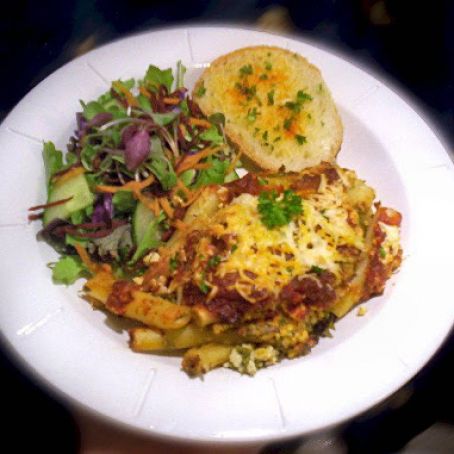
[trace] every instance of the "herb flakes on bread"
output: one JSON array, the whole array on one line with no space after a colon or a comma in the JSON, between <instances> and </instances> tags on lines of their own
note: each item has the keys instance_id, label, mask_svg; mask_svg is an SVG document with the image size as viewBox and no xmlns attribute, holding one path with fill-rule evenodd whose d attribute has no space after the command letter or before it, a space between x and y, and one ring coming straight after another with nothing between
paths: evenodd
<instances>
[{"instance_id":1,"label":"herb flakes on bread","mask_svg":"<svg viewBox=\"0 0 454 454\"><path fill-rule=\"evenodd\" d=\"M333 162L342 143L343 128L333 100L319 70L300 55L277 47L258 46L240 49L216 59L204 72L196 84L193 94L203 112L208 115L218 112L223 113L226 119L225 131L231 141L235 143L244 154L263 169L274 171L299 171L305 168L316 165L323 161Z\"/></svg>"}]
</instances>

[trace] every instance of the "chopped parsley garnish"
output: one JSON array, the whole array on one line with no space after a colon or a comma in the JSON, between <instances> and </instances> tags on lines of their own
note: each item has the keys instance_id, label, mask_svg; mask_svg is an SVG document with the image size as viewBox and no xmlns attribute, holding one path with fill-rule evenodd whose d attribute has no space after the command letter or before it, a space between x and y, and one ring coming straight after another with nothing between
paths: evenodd
<instances>
[{"instance_id":1,"label":"chopped parsley garnish","mask_svg":"<svg viewBox=\"0 0 454 454\"><path fill-rule=\"evenodd\" d=\"M195 93L197 97L203 97L205 95L206 91L206 89L204 85L203 80L202 82L199 86Z\"/></svg>"},{"instance_id":2,"label":"chopped parsley garnish","mask_svg":"<svg viewBox=\"0 0 454 454\"><path fill-rule=\"evenodd\" d=\"M285 190L281 195L275 190L271 191L264 191L260 193L258 201L258 209L262 223L269 229L286 225L296 216L302 213L302 198L291 190Z\"/></svg>"},{"instance_id":3,"label":"chopped parsley garnish","mask_svg":"<svg viewBox=\"0 0 454 454\"><path fill-rule=\"evenodd\" d=\"M256 94L256 86L254 85L255 86L248 87L246 91L246 92L248 99L252 99Z\"/></svg>"},{"instance_id":4,"label":"chopped parsley garnish","mask_svg":"<svg viewBox=\"0 0 454 454\"><path fill-rule=\"evenodd\" d=\"M382 247L380 247L379 252L379 254L381 258L385 258L386 256L386 252L384 248Z\"/></svg>"},{"instance_id":5,"label":"chopped parsley garnish","mask_svg":"<svg viewBox=\"0 0 454 454\"><path fill-rule=\"evenodd\" d=\"M312 273L316 273L315 274L319 275L324 271L323 268L322 268L318 266L315 265L311 266L311 267L309 271Z\"/></svg>"},{"instance_id":6,"label":"chopped parsley garnish","mask_svg":"<svg viewBox=\"0 0 454 454\"><path fill-rule=\"evenodd\" d=\"M297 92L296 102L290 101L286 102L285 105L288 109L296 113L298 113L301 111L303 103L306 101L308 101L312 100L312 97L308 94L306 93L302 90L301 90Z\"/></svg>"},{"instance_id":7,"label":"chopped parsley garnish","mask_svg":"<svg viewBox=\"0 0 454 454\"><path fill-rule=\"evenodd\" d=\"M169 267L171 272L175 271L178 267L179 263L178 257L176 255L172 257L171 257L169 261Z\"/></svg>"},{"instance_id":8,"label":"chopped parsley garnish","mask_svg":"<svg viewBox=\"0 0 454 454\"><path fill-rule=\"evenodd\" d=\"M300 105L298 103L290 101L289 101L285 103L285 107L286 107L290 110L294 111L295 112L299 112L300 110Z\"/></svg>"},{"instance_id":9,"label":"chopped parsley garnish","mask_svg":"<svg viewBox=\"0 0 454 454\"><path fill-rule=\"evenodd\" d=\"M220 256L216 255L214 256L213 256L208 260L208 264L207 262L209 268L214 268L220 264L221 260Z\"/></svg>"},{"instance_id":10,"label":"chopped parsley garnish","mask_svg":"<svg viewBox=\"0 0 454 454\"><path fill-rule=\"evenodd\" d=\"M252 123L253 122L255 121L257 117L260 113L258 112L256 107L253 108L248 110L247 117L246 117L248 121Z\"/></svg>"},{"instance_id":11,"label":"chopped parsley garnish","mask_svg":"<svg viewBox=\"0 0 454 454\"><path fill-rule=\"evenodd\" d=\"M289 101L285 103L285 107L286 107L290 110L295 113L299 113L301 111L303 103L306 101L308 101L312 100L312 97L308 94L302 90L298 90L296 98L296 101Z\"/></svg>"},{"instance_id":12,"label":"chopped parsley garnish","mask_svg":"<svg viewBox=\"0 0 454 454\"><path fill-rule=\"evenodd\" d=\"M268 131L264 131L264 133L262 135L262 139L267 142L268 140Z\"/></svg>"},{"instance_id":13,"label":"chopped parsley garnish","mask_svg":"<svg viewBox=\"0 0 454 454\"><path fill-rule=\"evenodd\" d=\"M272 69L272 64L270 62L266 62L265 64L265 68L268 72L269 71Z\"/></svg>"},{"instance_id":14,"label":"chopped parsley garnish","mask_svg":"<svg viewBox=\"0 0 454 454\"><path fill-rule=\"evenodd\" d=\"M249 87L249 86L241 84L237 82L235 85L235 89L236 87L241 93L241 94L245 95L248 101L250 101L256 94L256 86L254 85Z\"/></svg>"},{"instance_id":15,"label":"chopped parsley garnish","mask_svg":"<svg viewBox=\"0 0 454 454\"><path fill-rule=\"evenodd\" d=\"M268 75L266 74L261 74L259 78L261 80L266 80L268 79Z\"/></svg>"},{"instance_id":16,"label":"chopped parsley garnish","mask_svg":"<svg viewBox=\"0 0 454 454\"><path fill-rule=\"evenodd\" d=\"M295 137L299 145L301 145L307 142L307 140L305 136L297 134Z\"/></svg>"},{"instance_id":17,"label":"chopped parsley garnish","mask_svg":"<svg viewBox=\"0 0 454 454\"><path fill-rule=\"evenodd\" d=\"M271 91L267 93L268 105L274 105L274 96L275 92L274 89L272 90Z\"/></svg>"},{"instance_id":18,"label":"chopped parsley garnish","mask_svg":"<svg viewBox=\"0 0 454 454\"><path fill-rule=\"evenodd\" d=\"M293 119L292 118L288 118L284 121L283 125L284 129L288 131L289 130L290 130L292 123Z\"/></svg>"},{"instance_id":19,"label":"chopped parsley garnish","mask_svg":"<svg viewBox=\"0 0 454 454\"><path fill-rule=\"evenodd\" d=\"M299 90L297 93L297 102L299 103L303 103L303 102L312 100L312 96L302 90Z\"/></svg>"},{"instance_id":20,"label":"chopped parsley garnish","mask_svg":"<svg viewBox=\"0 0 454 454\"><path fill-rule=\"evenodd\" d=\"M240 72L240 76L244 76L251 75L253 72L252 65L250 64L242 66L239 71Z\"/></svg>"},{"instance_id":21,"label":"chopped parsley garnish","mask_svg":"<svg viewBox=\"0 0 454 454\"><path fill-rule=\"evenodd\" d=\"M205 281L205 273L202 273L201 280L198 285L199 289L205 294L209 293L209 292L211 289L210 285Z\"/></svg>"}]
</instances>

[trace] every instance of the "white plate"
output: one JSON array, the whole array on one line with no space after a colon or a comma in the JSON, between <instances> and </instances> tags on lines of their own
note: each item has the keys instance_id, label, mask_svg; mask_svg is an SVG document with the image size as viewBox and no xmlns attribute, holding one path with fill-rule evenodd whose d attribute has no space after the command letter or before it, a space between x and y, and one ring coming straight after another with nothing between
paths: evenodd
<instances>
[{"instance_id":1,"label":"white plate","mask_svg":"<svg viewBox=\"0 0 454 454\"><path fill-rule=\"evenodd\" d=\"M98 49L62 67L31 91L5 120L0 130L0 258L1 289L0 326L8 344L23 362L57 393L105 416L150 433L177 438L208 441L261 441L303 434L343 421L374 405L404 384L427 362L445 338L453 322L454 308L451 299L454 211L454 171L450 158L433 132L411 107L380 81L337 56L303 42L248 30L209 27L165 30L128 38ZM216 370L201 380L188 378L180 369L180 358L132 353L128 348L126 336L99 311L94 311L77 295L77 289L52 285L47 263L57 257L48 245L34 241L39 223L27 223L27 208L45 200L41 140L53 140L62 149L75 126L74 114L79 108L78 99L88 100L98 97L114 79L142 76L150 62L166 68L181 60L188 67L187 82L191 86L211 59L239 47L257 44L278 45L302 54L321 69L338 105L346 132L339 158L340 164L353 168L374 187L383 203L402 211L404 259L400 272L390 280L384 295L367 303L367 316L358 318L354 311L338 323L333 339L323 339L310 355L260 371L254 378L241 376L229 370Z\"/></svg>"}]
</instances>

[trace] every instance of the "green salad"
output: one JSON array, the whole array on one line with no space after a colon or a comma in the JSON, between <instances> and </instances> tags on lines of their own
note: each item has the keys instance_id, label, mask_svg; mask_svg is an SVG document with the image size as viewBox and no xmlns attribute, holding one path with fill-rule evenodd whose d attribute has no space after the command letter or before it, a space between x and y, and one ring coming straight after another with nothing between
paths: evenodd
<instances>
[{"instance_id":1,"label":"green salad","mask_svg":"<svg viewBox=\"0 0 454 454\"><path fill-rule=\"evenodd\" d=\"M54 283L70 284L90 272L90 264L108 264L118 276L138 276L145 271L144 257L169 239L184 216L186 209L197 196L203 186L228 182L236 179L234 151L227 143L224 132L224 118L222 114L205 117L184 86L183 79L186 68L178 61L175 72L170 68L163 70L153 65L149 66L143 79L112 82L110 90L95 100L81 103L81 111L76 114L77 128L68 143L66 153L59 151L51 141L43 144L43 156L47 187L47 203L31 208L30 220L41 219L44 224L39 236L53 246L61 255L59 260L51 265Z\"/></svg>"}]
</instances>

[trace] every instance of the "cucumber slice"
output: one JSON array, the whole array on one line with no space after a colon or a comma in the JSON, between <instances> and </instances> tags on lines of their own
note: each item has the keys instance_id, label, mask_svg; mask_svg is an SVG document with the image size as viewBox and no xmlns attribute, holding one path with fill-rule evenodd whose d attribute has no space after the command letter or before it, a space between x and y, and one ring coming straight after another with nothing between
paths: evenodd
<instances>
[{"instance_id":1,"label":"cucumber slice","mask_svg":"<svg viewBox=\"0 0 454 454\"><path fill-rule=\"evenodd\" d=\"M156 217L145 205L139 202L133 216L133 227L134 239L136 246L136 251L130 262L134 263L148 251L159 246L161 238L160 223L166 216L162 213Z\"/></svg>"},{"instance_id":2,"label":"cucumber slice","mask_svg":"<svg viewBox=\"0 0 454 454\"><path fill-rule=\"evenodd\" d=\"M149 208L146 207L143 203L139 202L136 207L134 213L132 223L133 227L134 240L137 246L143 239L146 232L148 226L156 217Z\"/></svg>"},{"instance_id":3,"label":"cucumber slice","mask_svg":"<svg viewBox=\"0 0 454 454\"><path fill-rule=\"evenodd\" d=\"M58 218L63 219L67 219L73 213L77 211L93 204L94 200L94 196L91 192L85 177L83 173L79 173L71 177L63 179L61 182L57 181L50 190L48 199L48 203L54 202L72 197L66 203L47 208L44 212L43 219L44 226L48 224L53 220Z\"/></svg>"}]
</instances>

